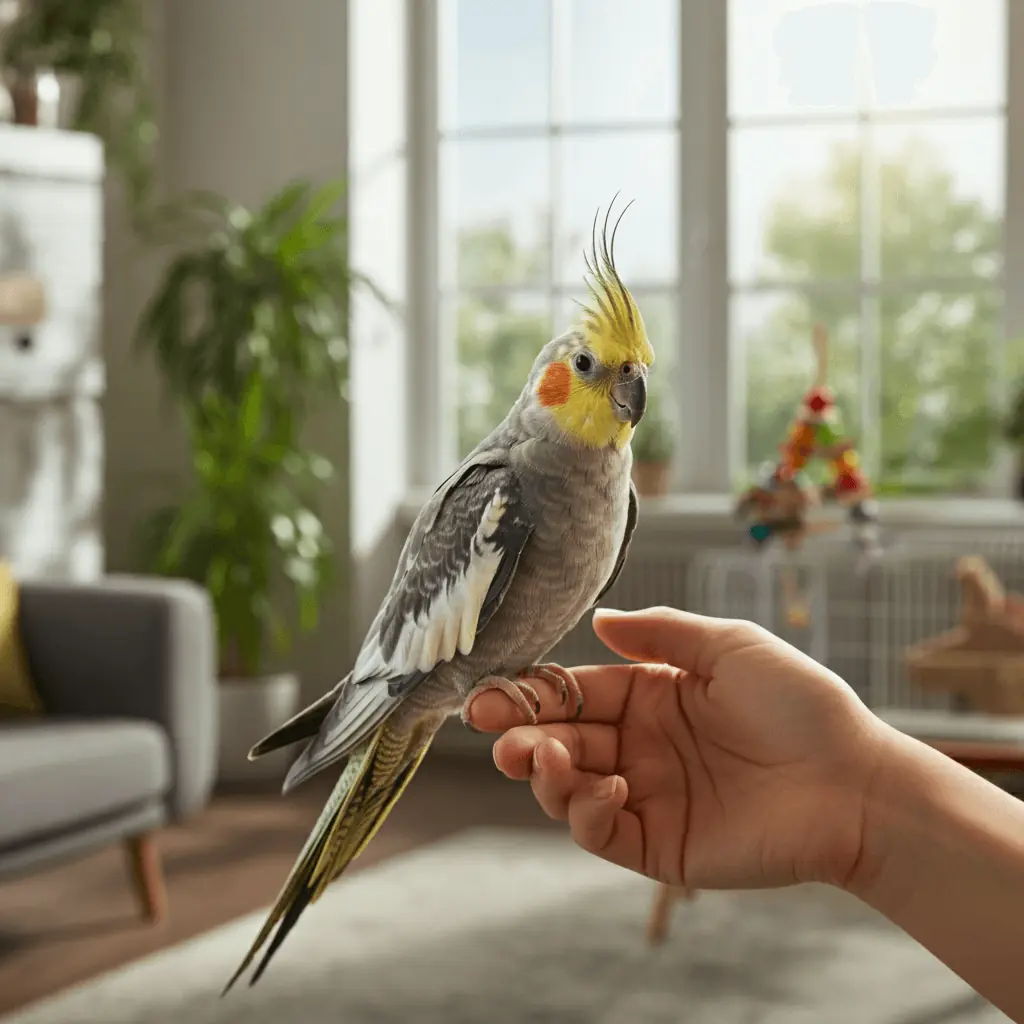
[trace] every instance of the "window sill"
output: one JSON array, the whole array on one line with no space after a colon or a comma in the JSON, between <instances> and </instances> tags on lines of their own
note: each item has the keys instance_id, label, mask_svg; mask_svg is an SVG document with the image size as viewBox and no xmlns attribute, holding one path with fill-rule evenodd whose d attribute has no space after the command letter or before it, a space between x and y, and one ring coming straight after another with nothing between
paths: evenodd
<instances>
[{"instance_id":1,"label":"window sill","mask_svg":"<svg viewBox=\"0 0 1024 1024\"><path fill-rule=\"evenodd\" d=\"M880 522L883 528L898 529L1005 529L1024 528L1024 504L1009 499L987 498L892 498L878 500ZM735 500L731 495L674 494L652 498L641 498L639 530L651 534L675 532L680 530L739 533L738 524L733 512ZM405 531L411 526L421 507L430 498L431 490L419 490L409 493L398 510L398 525ZM816 514L823 520L843 521L843 511L827 507Z\"/></svg>"}]
</instances>

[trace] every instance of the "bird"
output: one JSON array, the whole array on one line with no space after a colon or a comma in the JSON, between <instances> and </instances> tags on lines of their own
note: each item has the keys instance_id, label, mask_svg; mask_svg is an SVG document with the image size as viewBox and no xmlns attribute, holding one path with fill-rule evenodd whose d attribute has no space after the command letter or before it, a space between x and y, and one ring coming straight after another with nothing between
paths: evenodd
<instances>
[{"instance_id":1,"label":"bird","mask_svg":"<svg viewBox=\"0 0 1024 1024\"><path fill-rule=\"evenodd\" d=\"M303 913L367 846L414 776L444 720L458 713L467 726L470 705L479 694L496 689L511 698L527 723L536 724L541 702L529 679L551 681L574 718L582 714L583 694L573 672L543 659L604 597L622 570L638 518L638 498L631 477L631 438L645 411L654 351L637 305L615 266L615 238L628 203L608 230L612 206L594 218L584 277L589 294L574 325L542 346L521 393L502 422L468 454L422 507L403 546L392 581L349 672L335 687L253 747L250 759L304 741L284 780L284 793L333 765L341 774L253 944L221 994L226 994L264 950L248 984L255 985Z\"/></svg>"}]
</instances>

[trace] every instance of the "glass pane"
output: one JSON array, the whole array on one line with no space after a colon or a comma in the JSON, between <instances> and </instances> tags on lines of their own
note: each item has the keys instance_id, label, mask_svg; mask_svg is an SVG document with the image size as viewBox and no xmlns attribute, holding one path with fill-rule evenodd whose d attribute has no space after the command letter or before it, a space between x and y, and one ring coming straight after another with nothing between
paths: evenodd
<instances>
[{"instance_id":1,"label":"glass pane","mask_svg":"<svg viewBox=\"0 0 1024 1024\"><path fill-rule=\"evenodd\" d=\"M550 19L549 0L442 0L439 17L440 122L443 130L547 123L549 115Z\"/></svg>"},{"instance_id":2,"label":"glass pane","mask_svg":"<svg viewBox=\"0 0 1024 1024\"><path fill-rule=\"evenodd\" d=\"M1001 116L964 121L876 127L881 177L880 195L882 271L888 277L919 275L995 276L1001 269L1005 166L1003 122Z\"/></svg>"},{"instance_id":3,"label":"glass pane","mask_svg":"<svg viewBox=\"0 0 1024 1024\"><path fill-rule=\"evenodd\" d=\"M865 6L865 26L869 52L867 97L875 107L998 107L1005 101L1006 79L1006 0L900 0L868 0Z\"/></svg>"},{"instance_id":4,"label":"glass pane","mask_svg":"<svg viewBox=\"0 0 1024 1024\"><path fill-rule=\"evenodd\" d=\"M594 216L600 208L602 216L618 191L612 218L631 200L635 200L623 219L616 241L616 266L627 285L673 280L677 272L678 171L678 137L674 131L612 133L560 140L561 180L558 223L562 282L574 284L585 274L583 251L589 249Z\"/></svg>"},{"instance_id":5,"label":"glass pane","mask_svg":"<svg viewBox=\"0 0 1024 1024\"><path fill-rule=\"evenodd\" d=\"M995 292L981 291L968 294L941 294L933 292L884 297L881 304L882 322L881 410L882 466L879 482L883 490L892 493L970 491L978 487L990 465L999 436L993 420L994 356L1001 327L1001 301Z\"/></svg>"},{"instance_id":6,"label":"glass pane","mask_svg":"<svg viewBox=\"0 0 1024 1024\"><path fill-rule=\"evenodd\" d=\"M857 105L857 8L854 2L837 3L833 0L812 0L803 3L792 0L728 0L729 16L728 36L730 113L734 118L816 111L854 111Z\"/></svg>"},{"instance_id":7,"label":"glass pane","mask_svg":"<svg viewBox=\"0 0 1024 1024\"><path fill-rule=\"evenodd\" d=\"M566 122L578 123L671 119L676 117L678 108L678 0L571 0L566 34L568 52L555 63L563 77L567 101Z\"/></svg>"},{"instance_id":8,"label":"glass pane","mask_svg":"<svg viewBox=\"0 0 1024 1024\"><path fill-rule=\"evenodd\" d=\"M460 457L465 455L503 419L523 389L534 359L552 335L547 296L518 294L499 296L464 295L455 302L446 319L455 328L458 359L458 440Z\"/></svg>"},{"instance_id":9,"label":"glass pane","mask_svg":"<svg viewBox=\"0 0 1024 1024\"><path fill-rule=\"evenodd\" d=\"M729 260L731 281L857 278L860 273L860 148L855 128L815 127L737 129L731 136L729 196Z\"/></svg>"},{"instance_id":10,"label":"glass pane","mask_svg":"<svg viewBox=\"0 0 1024 1024\"><path fill-rule=\"evenodd\" d=\"M493 140L451 141L443 144L441 169L442 189L441 237L443 246L442 277L445 286L495 285L545 281L549 272L548 231L550 203L549 142L542 140Z\"/></svg>"},{"instance_id":11,"label":"glass pane","mask_svg":"<svg viewBox=\"0 0 1024 1024\"><path fill-rule=\"evenodd\" d=\"M791 292L734 296L731 313L736 352L742 353L746 400L746 464L740 468L743 487L757 477L767 465L777 463L781 445L805 395L813 383L816 367L812 338L813 324L825 325L829 339L828 383L835 394L844 432L856 442L860 429L860 349L861 326L858 295L813 297ZM808 476L821 478L826 467L816 466Z\"/></svg>"}]
</instances>

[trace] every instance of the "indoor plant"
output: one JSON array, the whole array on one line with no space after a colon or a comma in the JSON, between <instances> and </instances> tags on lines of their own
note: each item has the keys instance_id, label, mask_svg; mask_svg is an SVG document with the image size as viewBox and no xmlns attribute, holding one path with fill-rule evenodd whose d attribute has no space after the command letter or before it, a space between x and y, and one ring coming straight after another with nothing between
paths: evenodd
<instances>
[{"instance_id":1,"label":"indoor plant","mask_svg":"<svg viewBox=\"0 0 1024 1024\"><path fill-rule=\"evenodd\" d=\"M301 435L308 404L316 395L340 401L348 376L347 321L349 289L355 283L371 284L348 267L344 218L330 213L343 189L338 183L315 192L306 182L287 187L255 213L212 196L196 197L189 208L200 239L173 258L139 325L138 343L155 354L166 384L185 419L192 451L193 481L188 491L145 523L146 559L151 571L198 580L210 592L217 616L221 665L221 779L253 778L257 770L281 771L281 760L247 764L244 754L252 743L297 711L298 684L294 675L265 675L265 660L272 647L286 651L293 623L307 629L315 626L320 596L332 577L332 553L316 511L317 491L333 472L329 461L305 448Z\"/></svg>"},{"instance_id":2,"label":"indoor plant","mask_svg":"<svg viewBox=\"0 0 1024 1024\"><path fill-rule=\"evenodd\" d=\"M147 36L143 5L137 0L20 0L16 18L4 29L0 44L0 63L4 68L14 105L16 123L37 124L37 75L51 71L70 100L65 127L96 134L103 141L108 162L123 180L133 213L140 218L152 197L154 159L157 136L147 64Z\"/></svg>"},{"instance_id":3,"label":"indoor plant","mask_svg":"<svg viewBox=\"0 0 1024 1024\"><path fill-rule=\"evenodd\" d=\"M633 479L639 493L645 496L657 496L667 492L671 463L675 450L676 436L672 420L666 413L660 388L655 385L649 389L647 409L636 429L632 443L633 459Z\"/></svg>"}]
</instances>

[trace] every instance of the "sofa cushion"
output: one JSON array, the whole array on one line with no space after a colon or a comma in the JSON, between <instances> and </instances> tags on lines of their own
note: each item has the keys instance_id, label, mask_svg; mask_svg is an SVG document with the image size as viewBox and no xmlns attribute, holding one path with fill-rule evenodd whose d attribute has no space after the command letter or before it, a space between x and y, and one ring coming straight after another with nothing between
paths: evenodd
<instances>
[{"instance_id":1,"label":"sofa cushion","mask_svg":"<svg viewBox=\"0 0 1024 1024\"><path fill-rule=\"evenodd\" d=\"M19 629L19 595L18 586L10 566L0 560L0 720L42 711L42 703L31 679Z\"/></svg>"},{"instance_id":2,"label":"sofa cushion","mask_svg":"<svg viewBox=\"0 0 1024 1024\"><path fill-rule=\"evenodd\" d=\"M159 726L144 720L69 720L32 718L0 723L0 849L57 833L162 797L169 790L171 776L170 753L166 735Z\"/></svg>"}]
</instances>

